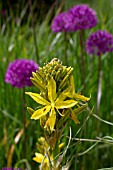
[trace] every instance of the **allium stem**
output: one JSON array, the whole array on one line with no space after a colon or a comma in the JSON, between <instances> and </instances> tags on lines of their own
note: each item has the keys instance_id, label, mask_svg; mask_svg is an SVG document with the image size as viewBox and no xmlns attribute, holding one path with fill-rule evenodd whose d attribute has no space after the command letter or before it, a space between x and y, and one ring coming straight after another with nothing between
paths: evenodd
<instances>
[{"instance_id":1,"label":"allium stem","mask_svg":"<svg viewBox=\"0 0 113 170\"><path fill-rule=\"evenodd\" d=\"M100 113L100 106L101 92L102 77L101 64L101 55L99 55L98 58L98 80L97 84L98 82L97 93L97 111L96 109L97 112L98 117ZM96 150L95 154L96 158L96 168L98 168L98 163L99 165L98 158L98 147L97 145L95 152ZM97 121L97 124L96 135L99 136L100 126L100 121Z\"/></svg>"},{"instance_id":2,"label":"allium stem","mask_svg":"<svg viewBox=\"0 0 113 170\"><path fill-rule=\"evenodd\" d=\"M26 159L26 108L25 104L26 106L25 102L26 104L25 97L25 87L21 90L23 90L22 99L22 110L23 114L22 112L23 116L23 120L24 132L24 159Z\"/></svg>"},{"instance_id":3,"label":"allium stem","mask_svg":"<svg viewBox=\"0 0 113 170\"><path fill-rule=\"evenodd\" d=\"M64 32L64 36L65 46L65 63L66 67L68 63L68 53L67 55L68 47L68 36L66 32Z\"/></svg>"},{"instance_id":4,"label":"allium stem","mask_svg":"<svg viewBox=\"0 0 113 170\"><path fill-rule=\"evenodd\" d=\"M80 44L81 52L80 56L81 62L81 73L82 81L83 89L85 92L85 68L84 55L84 47L83 36L83 32L84 34L83 30L79 30L79 36Z\"/></svg>"},{"instance_id":5,"label":"allium stem","mask_svg":"<svg viewBox=\"0 0 113 170\"><path fill-rule=\"evenodd\" d=\"M101 95L101 91L102 77L101 64L101 57L99 54L98 59L98 84L97 97L97 114L99 117L100 107L100 103Z\"/></svg>"}]
</instances>

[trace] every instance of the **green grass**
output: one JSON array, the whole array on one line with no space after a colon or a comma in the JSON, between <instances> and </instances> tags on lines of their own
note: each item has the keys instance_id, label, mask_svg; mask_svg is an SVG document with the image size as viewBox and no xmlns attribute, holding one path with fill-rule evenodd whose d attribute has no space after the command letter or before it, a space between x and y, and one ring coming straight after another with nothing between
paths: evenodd
<instances>
[{"instance_id":1,"label":"green grass","mask_svg":"<svg viewBox=\"0 0 113 170\"><path fill-rule=\"evenodd\" d=\"M113 159L112 155L113 151L113 124L110 125L103 121L101 119L105 120L112 123L113 121L113 89L112 91L113 83L113 52L102 56L102 94L100 106L100 113L99 117L102 118L98 119L92 114L96 114L96 104L98 65L98 58L95 56L88 56L84 50L85 68L85 76L86 88L84 93L81 78L80 49L78 37L78 32L68 34L68 47L67 51L68 59L68 66L74 67L75 86L76 92L80 92L89 97L91 93L91 99L88 106L92 112L87 111L82 113L78 117L81 123L80 125L76 125L72 122L69 122L62 138L68 143L69 139L69 127L71 127L72 133L70 138L71 140L65 158L64 163L73 158L70 170L92 170L113 167ZM46 62L51 60L52 58L57 57L65 64L65 49L64 34L60 33L56 34L52 32L48 21L52 14L48 15L41 24L37 23L35 26L35 32L31 25L31 14L29 14L28 19L22 26L21 23L14 23L14 18L10 12L9 20L8 17L4 18L4 25L1 25L0 42L0 95L0 130L1 128L0 137L0 168L7 166L7 161L11 145L14 145L14 152L12 160L12 166L23 167L23 134L20 138L18 145L14 143L14 139L17 134L23 127L22 102L22 89L14 88L4 82L4 78L7 67L10 62L17 58L23 58L32 59L37 62L42 66ZM87 0L86 2L97 11L97 15L99 19L98 25L90 30L85 31L84 39L86 40L89 34L99 29L105 29L113 34L113 19L112 12L113 2L104 0L90 2ZM30 120L30 116L26 109L27 120L30 122L27 128L27 137L26 141L27 151L26 163L28 170L34 170L39 166L32 159L36 150L36 142L38 137L43 134L38 121ZM36 103L26 96L26 107L29 106L36 107ZM68 0L65 3L64 10L77 4L73 0L72 2ZM19 17L20 21L21 21L26 13L26 9L24 6ZM36 87L27 87L25 91L32 91L36 92ZM87 141L79 141L74 139L76 138L87 139ZM97 134L97 125L99 121L100 127ZM34 33L36 37L36 43L33 37ZM101 140L99 141L90 141L90 139L95 140ZM104 136L108 136L110 138L103 138ZM78 3L85 3L82 0ZM38 54L37 56L36 49L38 49ZM88 118L88 121L84 121ZM92 149L88 149L91 147L92 145ZM97 151L98 153L98 159L97 156Z\"/></svg>"}]
</instances>

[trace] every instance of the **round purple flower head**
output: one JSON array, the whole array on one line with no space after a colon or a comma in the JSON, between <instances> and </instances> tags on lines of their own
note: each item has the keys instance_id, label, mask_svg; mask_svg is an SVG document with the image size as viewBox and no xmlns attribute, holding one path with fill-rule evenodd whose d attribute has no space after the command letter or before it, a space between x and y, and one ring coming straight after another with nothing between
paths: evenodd
<instances>
[{"instance_id":1,"label":"round purple flower head","mask_svg":"<svg viewBox=\"0 0 113 170\"><path fill-rule=\"evenodd\" d=\"M72 16L70 17L72 17L74 22L73 21L74 26L74 30L82 30L89 29L93 27L97 24L98 20L97 19L96 12L91 8L87 5L85 4L80 4L82 5L77 5L72 8L68 11Z\"/></svg>"},{"instance_id":2,"label":"round purple flower head","mask_svg":"<svg viewBox=\"0 0 113 170\"><path fill-rule=\"evenodd\" d=\"M16 60L10 63L9 64L9 65L7 69L5 77L5 81L6 83L10 83L11 85L16 87L18 88L22 88L26 86L31 86L33 85L30 79L31 75L32 77L32 72L34 72L38 69L38 65L32 60L22 59L16 59Z\"/></svg>"},{"instance_id":3,"label":"round purple flower head","mask_svg":"<svg viewBox=\"0 0 113 170\"><path fill-rule=\"evenodd\" d=\"M109 32L101 30L100 30L96 32L91 34L87 40L86 43L86 52L89 54L93 54L98 55L98 56L107 52L112 52L113 50L113 37Z\"/></svg>"},{"instance_id":4,"label":"round purple flower head","mask_svg":"<svg viewBox=\"0 0 113 170\"><path fill-rule=\"evenodd\" d=\"M51 26L52 31L57 33L58 32L70 32L74 31L74 26L73 28L74 24L73 26L73 19L75 19L71 17L73 16L69 14L71 13L65 12L61 12L63 13L58 14L54 19Z\"/></svg>"},{"instance_id":5,"label":"round purple flower head","mask_svg":"<svg viewBox=\"0 0 113 170\"><path fill-rule=\"evenodd\" d=\"M22 170L19 168L11 168L6 167L2 168L2 170Z\"/></svg>"}]
</instances>

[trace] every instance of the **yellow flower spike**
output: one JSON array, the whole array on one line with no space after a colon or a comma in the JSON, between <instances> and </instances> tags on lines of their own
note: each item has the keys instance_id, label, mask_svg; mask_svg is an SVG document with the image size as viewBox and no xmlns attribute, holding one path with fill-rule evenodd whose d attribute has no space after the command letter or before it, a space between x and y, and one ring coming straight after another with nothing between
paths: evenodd
<instances>
[{"instance_id":1,"label":"yellow flower spike","mask_svg":"<svg viewBox=\"0 0 113 170\"><path fill-rule=\"evenodd\" d=\"M57 60L59 59L54 59L49 63L48 63L43 67L38 69L41 70L34 73L33 74L33 78L30 79L34 82L34 83L40 90L40 94L30 92L26 92L26 94L33 98L36 102L42 105L42 108L37 110L28 109L28 111L32 114L31 119L36 119L34 120L40 119L40 125L45 128L46 128L47 131L52 133L53 132L55 127L57 127L56 121L56 117L59 117L55 114L59 114L60 116L65 118L66 112L67 109L73 108L76 104L76 109L73 110L71 114L69 112L70 117L76 122L74 123L79 123L78 118L77 120L76 114L81 112L85 110L85 106L81 106L82 104L80 103L81 101L86 102L91 99L80 94L75 93L74 78L72 74L73 68L71 67L62 66L62 64ZM58 72L62 72L59 75ZM57 78L56 74L57 75L59 76ZM58 118L62 120L60 117ZM60 123L62 122L61 120Z\"/></svg>"},{"instance_id":2,"label":"yellow flower spike","mask_svg":"<svg viewBox=\"0 0 113 170\"><path fill-rule=\"evenodd\" d=\"M48 77L48 83L47 87L48 93L48 98L47 100L41 96L40 95L40 94L30 92L26 92L26 94L28 94L30 96L38 103L45 106L45 107L42 108L35 111L31 117L31 119L35 119L35 120L43 118L48 113L49 113L49 117L47 121L46 120L45 128L50 129L51 131L51 133L54 129L56 121L56 114L55 107L58 111L58 109L71 108L77 104L78 102L75 100L70 99L72 100L65 100L67 96L71 93L70 92L69 88L68 88L61 93L57 99L56 87L56 83L55 81L52 77ZM62 116L62 114L59 115Z\"/></svg>"}]
</instances>

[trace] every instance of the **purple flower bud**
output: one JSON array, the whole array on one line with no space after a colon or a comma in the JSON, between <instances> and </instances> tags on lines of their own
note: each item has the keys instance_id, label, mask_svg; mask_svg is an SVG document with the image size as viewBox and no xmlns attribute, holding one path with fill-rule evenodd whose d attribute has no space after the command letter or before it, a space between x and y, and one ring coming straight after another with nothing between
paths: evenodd
<instances>
[{"instance_id":1,"label":"purple flower bud","mask_svg":"<svg viewBox=\"0 0 113 170\"><path fill-rule=\"evenodd\" d=\"M18 88L22 88L26 86L31 86L33 85L30 79L31 75L32 77L32 72L36 72L34 71L38 70L38 64L36 64L33 60L21 59L16 59L16 60L10 63L9 63L6 73L5 77L5 81L6 83L10 83L11 85L16 87Z\"/></svg>"},{"instance_id":2,"label":"purple flower bud","mask_svg":"<svg viewBox=\"0 0 113 170\"><path fill-rule=\"evenodd\" d=\"M113 50L113 37L109 32L101 30L99 30L96 32L91 34L87 40L86 43L86 52L89 54L99 55L98 56L107 52L112 52Z\"/></svg>"}]
</instances>

